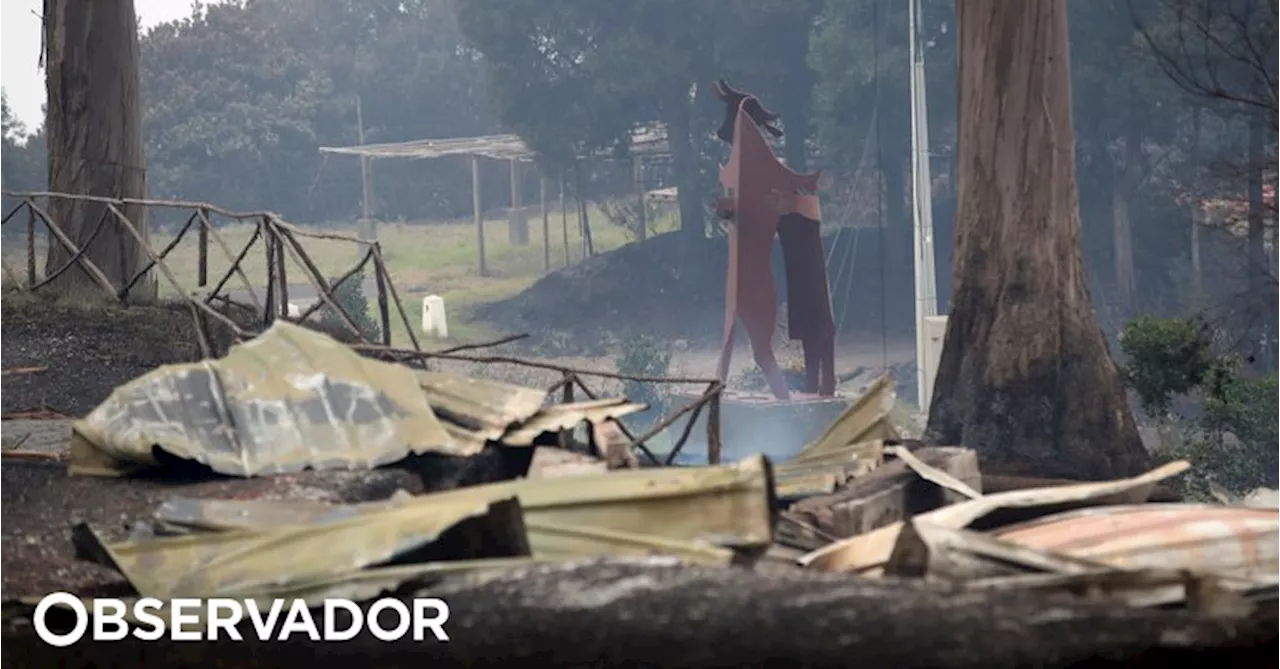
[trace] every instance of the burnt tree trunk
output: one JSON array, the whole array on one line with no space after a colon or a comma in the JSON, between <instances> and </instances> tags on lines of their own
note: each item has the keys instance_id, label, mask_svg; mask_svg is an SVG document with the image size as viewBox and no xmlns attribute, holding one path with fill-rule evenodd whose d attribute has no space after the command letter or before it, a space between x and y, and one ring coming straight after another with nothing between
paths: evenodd
<instances>
[{"instance_id":1,"label":"burnt tree trunk","mask_svg":"<svg viewBox=\"0 0 1280 669\"><path fill-rule=\"evenodd\" d=\"M44 16L46 54L48 181L51 192L119 198L143 198L147 189L141 131L138 28L133 0L44 0ZM54 198L49 202L49 215L78 248L86 248L85 257L98 266L118 290L141 268L146 258L141 247L102 204ZM52 285L59 291L101 290L78 265L60 276ZM147 233L146 208L131 204L120 209L145 237ZM64 264L72 255L62 244L50 243L46 268L51 270ZM155 283L145 278L130 291L130 300L154 299ZM94 236L101 220L103 228Z\"/></svg>"},{"instance_id":2,"label":"burnt tree trunk","mask_svg":"<svg viewBox=\"0 0 1280 669\"><path fill-rule=\"evenodd\" d=\"M1069 64L1066 1L1010 2L1003 0L968 0L958 4L959 48L958 203L952 308L929 416L928 437L938 443L961 444L977 450L984 461L1042 476L1093 479L1131 474L1143 469L1148 460L1093 310L1084 274L1081 250Z\"/></svg>"}]
</instances>

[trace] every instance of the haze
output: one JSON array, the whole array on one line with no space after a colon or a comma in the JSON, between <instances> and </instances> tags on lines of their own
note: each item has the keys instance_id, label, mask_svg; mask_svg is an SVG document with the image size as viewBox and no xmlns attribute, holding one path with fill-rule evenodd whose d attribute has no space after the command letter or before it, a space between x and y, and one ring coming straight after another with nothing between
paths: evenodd
<instances>
[{"instance_id":1,"label":"haze","mask_svg":"<svg viewBox=\"0 0 1280 669\"><path fill-rule=\"evenodd\" d=\"M1 81L12 112L29 128L40 125L45 94L43 72L39 67L41 40L40 12L42 4L41 0L5 0L0 8L0 62L2 66ZM157 24L187 16L192 12L195 2L191 0L134 0L140 26L144 31Z\"/></svg>"}]
</instances>

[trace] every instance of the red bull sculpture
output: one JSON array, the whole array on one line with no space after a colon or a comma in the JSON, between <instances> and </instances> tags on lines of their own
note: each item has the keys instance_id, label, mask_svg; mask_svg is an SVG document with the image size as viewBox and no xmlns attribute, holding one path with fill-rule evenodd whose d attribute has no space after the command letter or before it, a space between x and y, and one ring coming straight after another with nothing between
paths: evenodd
<instances>
[{"instance_id":1,"label":"red bull sculpture","mask_svg":"<svg viewBox=\"0 0 1280 669\"><path fill-rule=\"evenodd\" d=\"M834 396L834 325L820 227L820 208L817 194L819 173L799 174L780 162L762 135L761 128L778 138L784 133L772 125L778 115L764 108L756 97L734 90L722 79L715 83L715 93L726 105L726 117L717 135L732 146L728 162L720 168L720 182L728 194L717 201L717 215L728 221L729 259L726 286L726 308L718 374L722 380L727 377L734 340L735 324L740 324L747 334L756 361L776 398L790 400L790 391L774 355L772 342L777 323L777 297L771 263L772 244L776 234L782 245L786 275L788 336L802 343L805 363L805 392Z\"/></svg>"}]
</instances>

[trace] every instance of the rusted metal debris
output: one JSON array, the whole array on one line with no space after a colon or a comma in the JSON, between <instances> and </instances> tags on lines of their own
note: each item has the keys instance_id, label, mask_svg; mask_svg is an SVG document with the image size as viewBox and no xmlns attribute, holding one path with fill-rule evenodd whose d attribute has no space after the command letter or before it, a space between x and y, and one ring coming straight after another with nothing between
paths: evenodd
<instances>
[{"instance_id":1,"label":"rusted metal debris","mask_svg":"<svg viewBox=\"0 0 1280 669\"><path fill-rule=\"evenodd\" d=\"M280 322L254 344L242 345L220 360L164 368L126 385L77 427L71 470L120 475L157 462L150 447L247 479L223 479L249 485L270 483L292 468L368 468L423 454L471 457L494 444L528 456L513 480L429 492L421 486L357 503L233 494L224 483L212 497L165 493L163 501L131 506L126 515L139 523L126 540L99 525L121 513L99 513L95 525L77 524L72 534L79 557L117 571L139 597L299 597L315 604L329 597L372 598L386 591L433 587L443 579L598 557L666 555L685 563L915 578L984 593L1015 591L1111 602L1126 607L1180 606L1210 616L1247 617L1280 586L1280 511L1274 508L1145 503L1156 487L1190 467L1179 461L1132 479L1047 486L985 494L975 451L959 447L933 447L904 440L889 418L893 403L892 378L877 379L824 433L795 457L775 465L759 454L729 466L637 468L619 418L642 407L619 397L548 405L548 392L371 361L322 335ZM555 446L575 443L563 436L587 422L586 454ZM359 397L371 411L332 410Z\"/></svg>"},{"instance_id":2,"label":"rusted metal debris","mask_svg":"<svg viewBox=\"0 0 1280 669\"><path fill-rule=\"evenodd\" d=\"M1258 598L1273 600L1280 581L1280 510L1242 507L1143 503L1159 483L1188 469L1188 462L1174 462L1132 479L1009 491L987 495L900 447L885 449L925 481L967 499L828 543L798 560L809 569L921 578L977 589L1008 588L1112 598L1131 606L1182 605L1248 615Z\"/></svg>"},{"instance_id":3,"label":"rusted metal debris","mask_svg":"<svg viewBox=\"0 0 1280 669\"><path fill-rule=\"evenodd\" d=\"M1082 558L1119 568L1178 568L1249 580L1261 577L1275 577L1280 571L1280 517L1275 510L1191 504L1146 504L1097 507L1057 514L992 531L992 536L1007 542Z\"/></svg>"}]
</instances>

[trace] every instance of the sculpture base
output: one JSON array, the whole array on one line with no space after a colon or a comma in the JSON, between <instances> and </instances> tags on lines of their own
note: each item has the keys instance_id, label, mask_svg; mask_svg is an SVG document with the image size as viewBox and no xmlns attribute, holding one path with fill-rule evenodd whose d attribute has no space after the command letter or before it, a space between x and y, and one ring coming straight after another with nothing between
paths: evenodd
<instances>
[{"instance_id":1,"label":"sculpture base","mask_svg":"<svg viewBox=\"0 0 1280 669\"><path fill-rule=\"evenodd\" d=\"M808 444L819 438L852 402L854 398L837 396L829 397L793 392L790 401L777 400L769 393L726 391L721 400L721 463L730 463L760 452L776 463L792 458ZM705 408L694 426L688 441L677 457L676 464L698 465L707 463L706 421L707 412ZM683 417L664 433L669 444L651 444L656 454L662 459L686 427L688 419ZM696 399L697 395L678 394L672 395L672 405L679 406Z\"/></svg>"}]
</instances>

